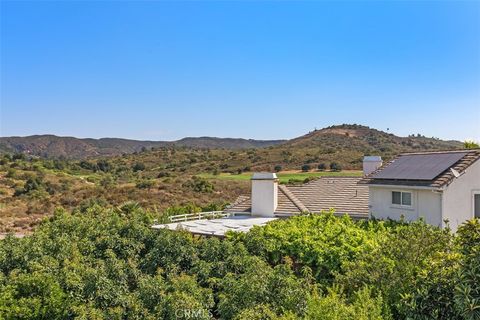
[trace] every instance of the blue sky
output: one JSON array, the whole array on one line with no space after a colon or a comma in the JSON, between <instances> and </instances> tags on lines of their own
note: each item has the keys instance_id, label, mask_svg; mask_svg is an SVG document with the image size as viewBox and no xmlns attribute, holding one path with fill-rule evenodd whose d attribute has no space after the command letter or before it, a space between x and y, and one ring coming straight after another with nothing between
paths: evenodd
<instances>
[{"instance_id":1,"label":"blue sky","mask_svg":"<svg viewBox=\"0 0 480 320\"><path fill-rule=\"evenodd\" d=\"M249 2L213 2L35 1L1 1L1 109L0 136L50 134L84 137L121 137L139 139L170 140L188 136L212 136L266 139L290 138L301 135L312 129L342 123L360 123L401 135L417 133L448 139L480 139L480 2Z\"/></svg>"}]
</instances>

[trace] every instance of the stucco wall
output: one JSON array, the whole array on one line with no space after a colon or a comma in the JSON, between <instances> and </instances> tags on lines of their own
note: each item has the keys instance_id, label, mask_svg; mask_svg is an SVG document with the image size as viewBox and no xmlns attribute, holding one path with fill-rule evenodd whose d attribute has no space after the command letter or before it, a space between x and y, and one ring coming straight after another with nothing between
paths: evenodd
<instances>
[{"instance_id":1,"label":"stucco wall","mask_svg":"<svg viewBox=\"0 0 480 320\"><path fill-rule=\"evenodd\" d=\"M473 196L474 192L480 192L480 160L478 160L468 168L466 170L460 177L454 179L444 192L443 203L444 213L443 211L444 218L449 220L450 227L455 231L461 223L474 217Z\"/></svg>"},{"instance_id":2,"label":"stucco wall","mask_svg":"<svg viewBox=\"0 0 480 320\"><path fill-rule=\"evenodd\" d=\"M380 219L391 219L398 220L403 216L406 221L413 221L418 219L421 217L428 223L437 226L442 226L441 201L441 195L430 190L418 190L405 188L384 186L381 187L371 186L369 188L369 195L370 215ZM408 207L400 206L392 204L392 191L397 191L412 192L412 206Z\"/></svg>"},{"instance_id":3,"label":"stucco wall","mask_svg":"<svg viewBox=\"0 0 480 320\"><path fill-rule=\"evenodd\" d=\"M258 216L269 217L273 217L275 211L277 207L278 199L278 182L275 180L252 180L252 192L251 196L252 204L252 215Z\"/></svg>"}]
</instances>

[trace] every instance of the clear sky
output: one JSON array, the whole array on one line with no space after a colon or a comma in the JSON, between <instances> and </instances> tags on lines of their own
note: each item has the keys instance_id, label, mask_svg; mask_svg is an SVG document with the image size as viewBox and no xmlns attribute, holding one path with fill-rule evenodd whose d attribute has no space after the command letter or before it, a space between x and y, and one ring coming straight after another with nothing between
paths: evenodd
<instances>
[{"instance_id":1,"label":"clear sky","mask_svg":"<svg viewBox=\"0 0 480 320\"><path fill-rule=\"evenodd\" d=\"M293 138L315 128L344 123L359 123L401 135L416 133L448 139L480 139L480 1L462 2L276 2L270 1L212 2L40 1L1 1L1 136L41 134L47 133L81 137L121 137L139 139L170 140L188 136L212 136L266 139Z\"/></svg>"}]
</instances>

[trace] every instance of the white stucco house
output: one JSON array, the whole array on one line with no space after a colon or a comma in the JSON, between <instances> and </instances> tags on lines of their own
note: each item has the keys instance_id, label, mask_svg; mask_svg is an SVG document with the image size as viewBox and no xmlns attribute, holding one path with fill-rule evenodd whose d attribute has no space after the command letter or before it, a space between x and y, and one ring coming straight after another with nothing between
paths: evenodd
<instances>
[{"instance_id":1,"label":"white stucco house","mask_svg":"<svg viewBox=\"0 0 480 320\"><path fill-rule=\"evenodd\" d=\"M369 216L381 219L393 219L397 220L401 218L411 221L422 218L428 223L435 226L444 227L448 224L452 230L456 231L459 225L468 220L480 217L480 150L461 150L438 152L428 152L401 154L388 163L365 176L359 183L369 187Z\"/></svg>"},{"instance_id":2,"label":"white stucco house","mask_svg":"<svg viewBox=\"0 0 480 320\"><path fill-rule=\"evenodd\" d=\"M242 232L246 232L256 225L263 225L279 218L284 218L305 213L319 213L325 210L334 209L336 215L348 214L355 219L366 219L371 218L413 221L422 218L428 223L435 226L444 227L448 224L454 232L460 224L475 217L480 218L480 150L454 150L456 151L428 152L402 154L384 165L380 156L366 156L363 163L364 177L322 177L302 185L280 185L276 173L258 172L253 174L251 180L251 194L241 196L222 212L200 213L171 217L172 223L152 226L158 229L168 229L172 230L183 229L195 234L222 237L230 230Z\"/></svg>"}]
</instances>

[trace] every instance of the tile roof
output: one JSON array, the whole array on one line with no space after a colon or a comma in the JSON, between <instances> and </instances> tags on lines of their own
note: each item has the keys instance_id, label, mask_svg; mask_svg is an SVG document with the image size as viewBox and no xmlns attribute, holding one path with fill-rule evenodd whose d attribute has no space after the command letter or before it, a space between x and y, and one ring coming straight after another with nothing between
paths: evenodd
<instances>
[{"instance_id":1,"label":"tile roof","mask_svg":"<svg viewBox=\"0 0 480 320\"><path fill-rule=\"evenodd\" d=\"M359 181L359 184L370 185L374 184L377 185L386 185L409 186L415 186L436 188L440 188L449 184L455 177L451 169L452 169L461 174L463 172L480 158L480 149L472 149L468 150L439 151L433 152L425 152L401 154L392 160ZM390 165L395 160L404 155L415 155L455 153L459 152L466 153L461 159L431 180L417 180L395 179L376 179L374 176Z\"/></svg>"},{"instance_id":2,"label":"tile roof","mask_svg":"<svg viewBox=\"0 0 480 320\"><path fill-rule=\"evenodd\" d=\"M352 216L361 218L368 216L368 186L357 184L361 178L357 177L322 177L308 183L297 186L278 185L278 204L276 214L287 214L285 215L299 214L303 212L309 212L316 213L333 208L336 210L336 214L343 214L347 213ZM250 196L240 196L234 203L225 210L227 212L250 212L251 208Z\"/></svg>"}]
</instances>

